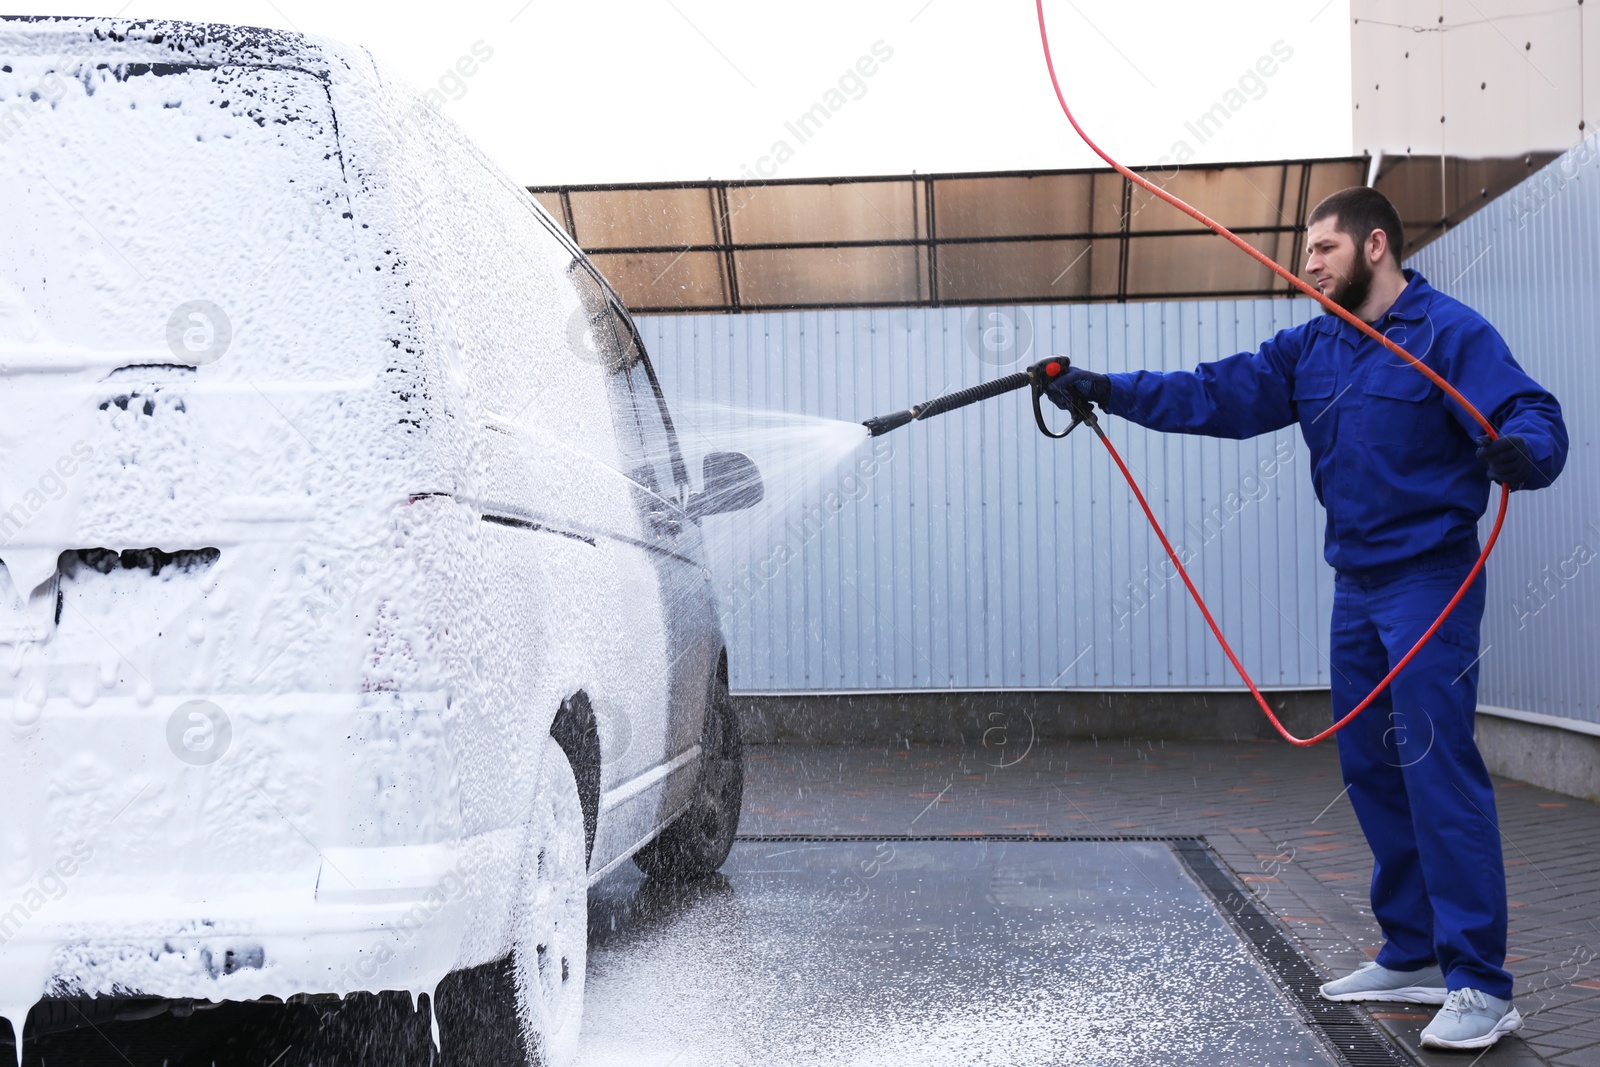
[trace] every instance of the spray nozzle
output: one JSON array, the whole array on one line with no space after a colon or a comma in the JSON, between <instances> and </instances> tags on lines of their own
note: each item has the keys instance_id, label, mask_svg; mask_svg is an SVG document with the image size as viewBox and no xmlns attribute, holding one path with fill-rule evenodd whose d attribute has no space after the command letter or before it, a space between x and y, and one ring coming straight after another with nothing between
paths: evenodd
<instances>
[{"instance_id":1,"label":"spray nozzle","mask_svg":"<svg viewBox=\"0 0 1600 1067\"><path fill-rule=\"evenodd\" d=\"M868 430L870 437L876 437L913 421L917 416L914 408L865 420L863 424Z\"/></svg>"}]
</instances>

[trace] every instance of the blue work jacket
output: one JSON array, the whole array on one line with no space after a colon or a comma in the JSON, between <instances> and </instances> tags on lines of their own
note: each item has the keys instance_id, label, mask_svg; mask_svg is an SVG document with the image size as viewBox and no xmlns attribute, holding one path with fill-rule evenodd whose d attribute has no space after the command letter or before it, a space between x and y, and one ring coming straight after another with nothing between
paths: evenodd
<instances>
[{"instance_id":1,"label":"blue work jacket","mask_svg":"<svg viewBox=\"0 0 1600 1067\"><path fill-rule=\"evenodd\" d=\"M1405 562L1434 550L1477 546L1477 523L1487 506L1491 486L1485 464L1475 457L1480 425L1416 369L1333 314L1326 313L1308 323L1279 332L1254 353L1242 353L1185 371L1114 373L1107 411L1156 430L1240 439L1275 431L1298 421L1309 452L1314 488L1327 513L1325 558L1336 570L1355 573ZM1525 488L1546 487L1560 472L1567 456L1568 438L1557 399L1523 372L1499 334L1476 311L1432 288L1419 272L1407 269L1407 288L1374 327L1428 365L1481 410L1501 433L1522 435L1537 471Z\"/></svg>"}]
</instances>

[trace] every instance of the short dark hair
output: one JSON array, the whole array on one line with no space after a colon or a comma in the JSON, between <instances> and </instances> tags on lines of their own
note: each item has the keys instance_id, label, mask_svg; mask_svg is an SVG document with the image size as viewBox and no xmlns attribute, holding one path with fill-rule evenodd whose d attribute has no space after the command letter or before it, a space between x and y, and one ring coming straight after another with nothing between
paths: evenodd
<instances>
[{"instance_id":1,"label":"short dark hair","mask_svg":"<svg viewBox=\"0 0 1600 1067\"><path fill-rule=\"evenodd\" d=\"M1404 242L1403 227L1399 213L1391 201L1375 189L1365 186L1356 186L1340 190L1323 199L1313 210L1307 220L1307 227L1328 218L1333 218L1337 229L1351 237L1359 248L1373 232L1380 229L1385 232L1389 249L1399 264Z\"/></svg>"}]
</instances>

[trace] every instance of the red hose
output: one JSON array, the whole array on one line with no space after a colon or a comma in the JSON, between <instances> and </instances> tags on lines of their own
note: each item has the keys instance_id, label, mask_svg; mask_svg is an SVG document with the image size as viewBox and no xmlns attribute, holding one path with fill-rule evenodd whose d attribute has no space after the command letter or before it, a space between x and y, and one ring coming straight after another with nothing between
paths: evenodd
<instances>
[{"instance_id":1,"label":"red hose","mask_svg":"<svg viewBox=\"0 0 1600 1067\"><path fill-rule=\"evenodd\" d=\"M1336 733L1371 705L1426 643L1435 635L1481 572L1500 535L1509 502L1510 489L1503 484L1495 522L1479 556L1465 580L1432 625L1357 707L1326 729L1304 740L1293 735L1283 726L1231 648L1168 539L1127 466L1104 433L1096 426L1097 434L1125 479L1222 649L1266 716L1282 737L1296 746L1310 746ZM1062 91L1053 63L1042 0L1036 0L1040 35L1050 79L1058 101L1070 124L1086 145L1119 174L1203 224L1326 308L1408 362L1469 414L1493 440L1500 436L1483 414L1441 376L1390 339L1218 223L1197 209L1114 160L1089 137L1074 117Z\"/></svg>"}]
</instances>

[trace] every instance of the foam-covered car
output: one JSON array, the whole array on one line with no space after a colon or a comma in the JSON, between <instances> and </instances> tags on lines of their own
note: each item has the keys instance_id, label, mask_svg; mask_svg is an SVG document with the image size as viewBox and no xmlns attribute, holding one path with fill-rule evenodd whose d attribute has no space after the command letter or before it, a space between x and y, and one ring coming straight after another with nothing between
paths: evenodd
<instances>
[{"instance_id":1,"label":"foam-covered car","mask_svg":"<svg viewBox=\"0 0 1600 1067\"><path fill-rule=\"evenodd\" d=\"M561 227L442 116L358 49L299 35L212 25L72 19L5 19L0 26L0 710L0 1013L18 1030L32 1007L36 1029L70 1009L87 1020L172 1005L410 990L447 1009L449 982L487 970L509 982L528 1058L555 1064L572 1058L581 1017L587 884L630 857L657 876L704 875L725 859L737 822L743 777L723 646L701 545L700 518L759 500L760 476L741 454L716 453L690 478L657 379L622 304Z\"/></svg>"}]
</instances>

